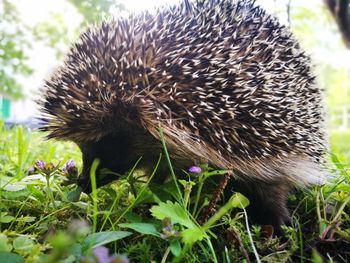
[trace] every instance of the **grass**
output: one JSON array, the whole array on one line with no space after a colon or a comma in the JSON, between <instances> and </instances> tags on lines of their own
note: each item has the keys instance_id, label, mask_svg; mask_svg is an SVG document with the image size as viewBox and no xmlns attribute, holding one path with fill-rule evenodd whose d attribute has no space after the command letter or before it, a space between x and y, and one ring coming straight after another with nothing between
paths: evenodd
<instances>
[{"instance_id":1,"label":"grass","mask_svg":"<svg viewBox=\"0 0 350 263\"><path fill-rule=\"evenodd\" d=\"M81 167L81 158L80 153L74 144L42 140L42 135L35 132L27 131L20 127L8 130L1 125L0 130L0 262L171 262L350 262L350 193L349 156L350 132L332 133L331 142L334 149L332 160L337 177L327 185L313 187L295 192L289 199L289 207L292 214L294 228L285 228L285 238L276 238L271 235L271 229L248 225L245 209L250 203L242 194L235 193L228 202L220 204L215 214L202 225L197 224L198 217L204 206L208 204L212 191L210 187L224 172L211 170L205 166L201 166L202 172L198 174L191 173L186 180L173 180L160 186L149 186L161 158L168 158L167 154L160 156L152 174L147 178L141 178L133 171L137 165L113 184L97 189L95 183L90 196L81 193L73 182L78 174L76 167ZM98 161L93 166L91 177L93 182ZM76 163L68 162L71 158Z\"/></svg>"}]
</instances>

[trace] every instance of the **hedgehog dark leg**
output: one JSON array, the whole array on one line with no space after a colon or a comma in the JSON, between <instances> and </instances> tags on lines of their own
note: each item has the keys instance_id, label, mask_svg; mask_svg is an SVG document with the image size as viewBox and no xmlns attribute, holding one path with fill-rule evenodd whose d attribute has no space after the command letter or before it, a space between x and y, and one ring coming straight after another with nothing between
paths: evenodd
<instances>
[{"instance_id":1,"label":"hedgehog dark leg","mask_svg":"<svg viewBox=\"0 0 350 263\"><path fill-rule=\"evenodd\" d=\"M280 225L290 225L290 219L288 210L286 205L288 192L289 192L289 187L279 182L264 182L258 181L252 182L232 181L231 193L232 195L232 190L242 193L250 200L250 204L247 208L247 211L250 221L255 224L264 225L272 225L276 235L282 235L283 233Z\"/></svg>"}]
</instances>

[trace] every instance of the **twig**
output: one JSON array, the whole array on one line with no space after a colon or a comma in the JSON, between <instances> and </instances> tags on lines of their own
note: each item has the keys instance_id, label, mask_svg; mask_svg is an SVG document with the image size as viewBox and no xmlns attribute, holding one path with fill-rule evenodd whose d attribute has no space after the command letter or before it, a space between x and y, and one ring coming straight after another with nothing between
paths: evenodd
<instances>
[{"instance_id":1,"label":"twig","mask_svg":"<svg viewBox=\"0 0 350 263\"><path fill-rule=\"evenodd\" d=\"M233 235L229 237L231 238L229 239L233 239L237 241L239 246L239 248L241 252L246 260L247 263L249 263L251 262L247 251L245 248L243 243L239 232L234 228L230 228L227 230L229 235Z\"/></svg>"},{"instance_id":2,"label":"twig","mask_svg":"<svg viewBox=\"0 0 350 263\"><path fill-rule=\"evenodd\" d=\"M232 177L233 173L229 171L223 175L216 190L213 195L210 201L208 206L205 208L204 208L202 213L198 220L199 224L204 224L208 219L211 216L216 212L216 205L219 200L222 193L225 189L230 178Z\"/></svg>"}]
</instances>

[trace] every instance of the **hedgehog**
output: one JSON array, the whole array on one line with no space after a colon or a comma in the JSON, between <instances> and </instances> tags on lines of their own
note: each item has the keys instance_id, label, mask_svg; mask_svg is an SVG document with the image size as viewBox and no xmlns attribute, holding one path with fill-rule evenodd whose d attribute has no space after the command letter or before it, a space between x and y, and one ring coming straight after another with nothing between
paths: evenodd
<instances>
[{"instance_id":1,"label":"hedgehog","mask_svg":"<svg viewBox=\"0 0 350 263\"><path fill-rule=\"evenodd\" d=\"M163 151L162 140L166 143L171 161L177 174L193 164L207 162L212 168L231 170L235 180L228 188L231 192L238 191L247 196L251 203L248 207L248 215L253 222L263 225L271 225L278 229L282 225L290 222L286 203L288 195L293 188L306 186L322 181L326 177L325 158L327 145L324 123L323 91L318 87L309 57L303 50L289 29L251 0L213 0L192 2L185 0L175 5L159 7L155 12L145 11L125 17L117 17L88 28L69 52L63 64L45 81L40 101L42 125L40 129L46 132L48 137L76 142L82 152L83 168L77 182L88 194L91 190L89 171L95 157L101 160L96 174L98 187L117 179L115 175L104 175L100 170L106 168L118 174L124 174L141 158L139 165L146 171L153 169L159 155ZM159 166L156 176L163 180L169 173L167 164L164 159ZM164 135L160 136L160 127Z\"/></svg>"}]
</instances>

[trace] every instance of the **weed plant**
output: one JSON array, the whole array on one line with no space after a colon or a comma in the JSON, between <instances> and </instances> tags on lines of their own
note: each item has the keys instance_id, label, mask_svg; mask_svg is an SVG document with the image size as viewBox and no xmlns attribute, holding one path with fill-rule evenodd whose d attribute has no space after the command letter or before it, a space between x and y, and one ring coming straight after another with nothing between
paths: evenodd
<instances>
[{"instance_id":1,"label":"weed plant","mask_svg":"<svg viewBox=\"0 0 350 263\"><path fill-rule=\"evenodd\" d=\"M74 183L81 167L81 156L77 147L71 143L44 140L43 135L20 127L9 129L0 124L0 262L103 262L245 262L350 262L350 187L349 158L345 150L338 154L335 150L330 159L334 169L329 172L335 176L329 183L295 191L288 199L294 227L284 228L285 236L278 238L273 235L273 229L269 226L250 225L245 209L249 204L249 200L238 192L230 196L222 196L215 213L202 225L197 222L204 208L208 204L217 183L226 171L215 171L205 165L190 167L186 178L178 179L174 172L164 143L164 151L155 162L154 171L146 176L137 172L137 162L127 173L111 184L97 189L95 171L99 164L98 159L94 162L91 171L92 191L91 195L84 194ZM160 186L151 181L160 162L164 157L169 163L169 180Z\"/></svg>"}]
</instances>

